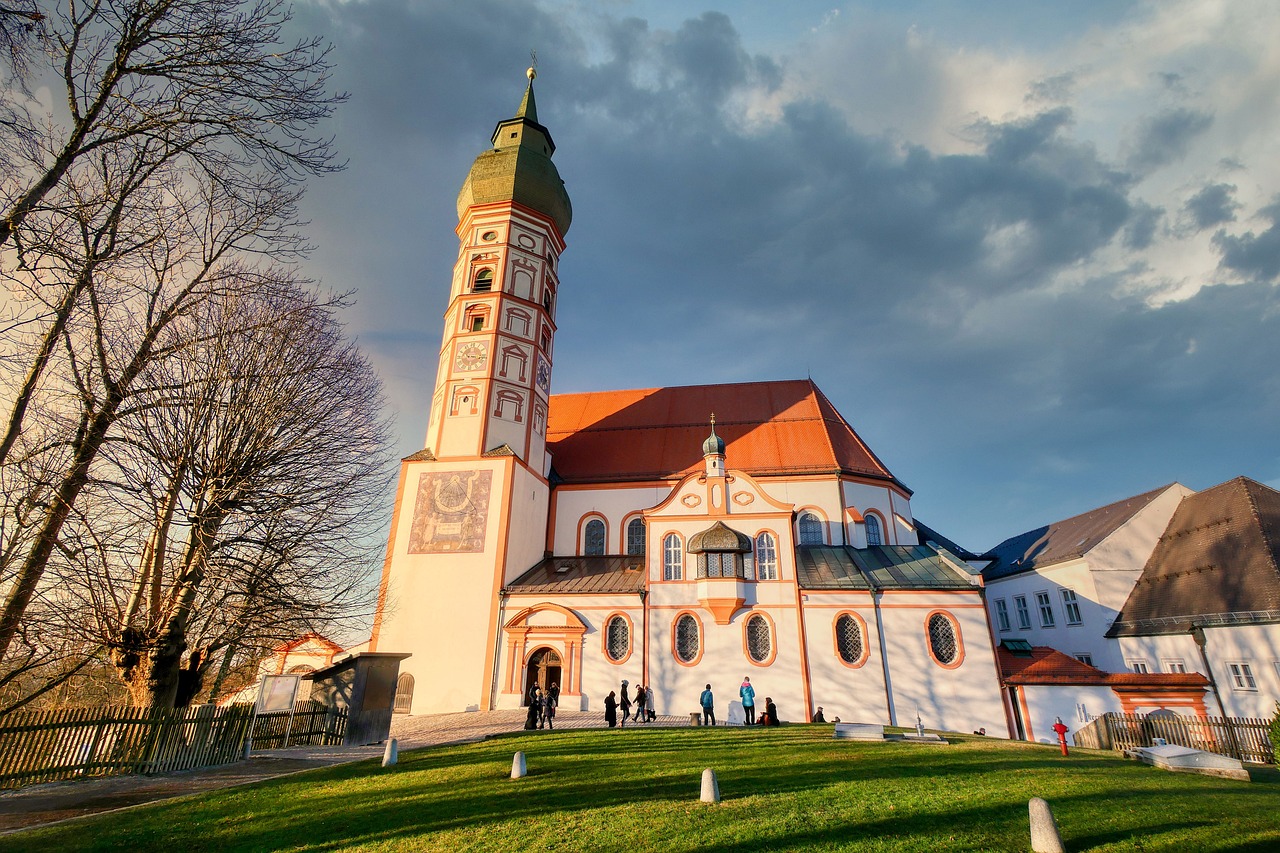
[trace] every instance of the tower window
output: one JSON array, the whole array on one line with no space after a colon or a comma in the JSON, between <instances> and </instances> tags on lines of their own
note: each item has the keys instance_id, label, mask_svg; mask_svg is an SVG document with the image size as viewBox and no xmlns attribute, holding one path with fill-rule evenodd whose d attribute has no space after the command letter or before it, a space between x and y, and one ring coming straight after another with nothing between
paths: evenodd
<instances>
[{"instance_id":1,"label":"tower window","mask_svg":"<svg viewBox=\"0 0 1280 853\"><path fill-rule=\"evenodd\" d=\"M868 547L879 546L883 545L883 537L879 519L874 515L867 513L865 519L867 542Z\"/></svg>"},{"instance_id":2,"label":"tower window","mask_svg":"<svg viewBox=\"0 0 1280 853\"><path fill-rule=\"evenodd\" d=\"M584 555L603 555L605 551L606 528L604 522L597 518L593 518L586 524L584 532L584 546L583 551Z\"/></svg>"},{"instance_id":3,"label":"tower window","mask_svg":"<svg viewBox=\"0 0 1280 853\"><path fill-rule=\"evenodd\" d=\"M472 292L483 293L492 291L493 279L493 270L489 268L479 270L476 275L473 281Z\"/></svg>"},{"instance_id":4,"label":"tower window","mask_svg":"<svg viewBox=\"0 0 1280 853\"><path fill-rule=\"evenodd\" d=\"M476 315L470 318L470 331L475 332L482 331L484 326L484 316Z\"/></svg>"},{"instance_id":5,"label":"tower window","mask_svg":"<svg viewBox=\"0 0 1280 853\"><path fill-rule=\"evenodd\" d=\"M642 518L635 518L630 521L627 528L626 555L644 555L645 551L645 525Z\"/></svg>"},{"instance_id":6,"label":"tower window","mask_svg":"<svg viewBox=\"0 0 1280 853\"><path fill-rule=\"evenodd\" d=\"M824 545L823 522L813 512L804 512L799 519L799 539L801 545Z\"/></svg>"}]
</instances>

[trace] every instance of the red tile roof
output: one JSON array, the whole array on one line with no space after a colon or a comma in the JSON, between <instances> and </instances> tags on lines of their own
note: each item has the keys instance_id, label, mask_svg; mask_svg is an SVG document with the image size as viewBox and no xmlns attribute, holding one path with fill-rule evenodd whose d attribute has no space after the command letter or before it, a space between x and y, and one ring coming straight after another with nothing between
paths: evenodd
<instances>
[{"instance_id":1,"label":"red tile roof","mask_svg":"<svg viewBox=\"0 0 1280 853\"><path fill-rule=\"evenodd\" d=\"M1200 673L1136 673L1129 672L1109 673L1096 668L1049 647L1033 647L1030 657L1014 655L1002 646L997 646L997 660L1003 683L1010 684L1059 686L1093 685L1110 687L1171 689L1184 688L1206 688L1210 682Z\"/></svg>"},{"instance_id":2,"label":"red tile roof","mask_svg":"<svg viewBox=\"0 0 1280 853\"><path fill-rule=\"evenodd\" d=\"M997 659L1002 679L1007 683L1020 684L1104 684L1108 674L1050 647L1033 647L1029 657L1015 655L1001 645L996 647Z\"/></svg>"},{"instance_id":3,"label":"red tile roof","mask_svg":"<svg viewBox=\"0 0 1280 853\"><path fill-rule=\"evenodd\" d=\"M716 414L716 432L726 441L726 465L754 476L841 472L892 481L906 490L872 452L811 380L797 380L612 391L555 395L551 398L547 437L555 473L565 482L580 483L679 478L703 469L702 443L709 433L710 414Z\"/></svg>"}]
</instances>

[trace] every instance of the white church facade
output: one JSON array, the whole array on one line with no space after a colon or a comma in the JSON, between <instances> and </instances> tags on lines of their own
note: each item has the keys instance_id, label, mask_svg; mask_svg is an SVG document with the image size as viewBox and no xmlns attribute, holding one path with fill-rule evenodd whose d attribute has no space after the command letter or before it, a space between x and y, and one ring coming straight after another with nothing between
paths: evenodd
<instances>
[{"instance_id":1,"label":"white church facade","mask_svg":"<svg viewBox=\"0 0 1280 853\"><path fill-rule=\"evenodd\" d=\"M830 718L914 726L917 714L929 728L1005 734L1007 718L978 574L949 550L922 543L911 510L911 493L873 453L810 379L550 395L559 288L557 264L572 217L568 195L551 159L555 144L536 116L532 79L516 116L499 124L465 180L458 201L459 252L452 280L425 449L403 460L370 650L404 653L402 687L413 714L520 707L531 683L558 683L562 707L603 712L603 699L624 680L651 686L659 714L690 714L706 683L712 683L721 720L744 677L775 703L783 720L807 721L819 705Z\"/></svg>"}]
</instances>

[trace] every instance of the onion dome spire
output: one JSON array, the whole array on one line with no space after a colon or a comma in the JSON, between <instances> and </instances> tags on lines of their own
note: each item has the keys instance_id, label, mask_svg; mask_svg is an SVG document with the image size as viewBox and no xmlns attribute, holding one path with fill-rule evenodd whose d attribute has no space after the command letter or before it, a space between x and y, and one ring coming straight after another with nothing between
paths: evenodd
<instances>
[{"instance_id":1,"label":"onion dome spire","mask_svg":"<svg viewBox=\"0 0 1280 853\"><path fill-rule=\"evenodd\" d=\"M724 456L726 447L725 442L719 437L715 431L715 416L713 412L710 417L711 431L709 437L703 442L703 450L704 456L717 455Z\"/></svg>"}]
</instances>

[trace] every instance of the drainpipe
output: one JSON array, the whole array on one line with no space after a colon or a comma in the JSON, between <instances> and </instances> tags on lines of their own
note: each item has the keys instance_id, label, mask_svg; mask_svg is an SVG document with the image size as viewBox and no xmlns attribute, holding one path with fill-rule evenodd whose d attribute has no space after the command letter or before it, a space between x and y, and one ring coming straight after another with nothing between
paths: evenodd
<instances>
[{"instance_id":1,"label":"drainpipe","mask_svg":"<svg viewBox=\"0 0 1280 853\"><path fill-rule=\"evenodd\" d=\"M508 596L508 592L505 586L499 590L499 610L497 622L495 629L495 638L493 670L491 676L491 689L488 710L494 710L498 693L498 684L500 668L500 662L503 656L502 633L504 623L505 607Z\"/></svg>"},{"instance_id":2,"label":"drainpipe","mask_svg":"<svg viewBox=\"0 0 1280 853\"><path fill-rule=\"evenodd\" d=\"M882 591L872 587L871 592L881 658L886 695L886 701L889 720L889 725L896 726L896 713L892 693L892 687L889 663L887 659L887 647L879 601Z\"/></svg>"},{"instance_id":3,"label":"drainpipe","mask_svg":"<svg viewBox=\"0 0 1280 853\"><path fill-rule=\"evenodd\" d=\"M642 672L641 683L648 688L652 687L649 681L647 648L648 642L648 620L649 610L647 600L647 589L642 589L638 592L642 607L641 644L640 643Z\"/></svg>"},{"instance_id":4,"label":"drainpipe","mask_svg":"<svg viewBox=\"0 0 1280 853\"><path fill-rule=\"evenodd\" d=\"M1232 751L1232 757L1242 761L1242 754L1236 739L1234 730L1228 720L1215 677L1206 652L1206 638L1202 627L1194 624L1190 632L1193 640L1198 647L1202 661L1228 735L1229 747Z\"/></svg>"}]
</instances>

